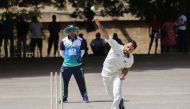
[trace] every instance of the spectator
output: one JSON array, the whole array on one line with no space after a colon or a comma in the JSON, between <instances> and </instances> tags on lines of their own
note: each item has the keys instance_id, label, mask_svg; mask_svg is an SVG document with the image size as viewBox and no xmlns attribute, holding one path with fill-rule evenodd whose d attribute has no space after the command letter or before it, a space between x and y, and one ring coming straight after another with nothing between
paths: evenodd
<instances>
[{"instance_id":1,"label":"spectator","mask_svg":"<svg viewBox=\"0 0 190 109\"><path fill-rule=\"evenodd\" d=\"M178 46L180 47L178 47L180 52L184 52L182 53L186 54L188 50L188 38L186 28L187 21L187 17L183 14L181 14L178 18L178 33L177 31L178 35L177 41L178 39Z\"/></svg>"},{"instance_id":2,"label":"spectator","mask_svg":"<svg viewBox=\"0 0 190 109\"><path fill-rule=\"evenodd\" d=\"M67 37L66 37L61 41L60 46L60 54L64 59L64 60L63 64L61 68L61 72L63 77L64 89L63 102L67 102L68 94L68 87L71 76L74 75L75 79L77 82L80 92L82 96L84 104L89 102L87 93L87 89L85 85L84 70L83 72L82 63L82 58L85 52L84 44L82 41L82 39L77 36L79 29L80 28L72 26L68 26L68 27L64 29L64 31L67 35Z\"/></svg>"},{"instance_id":3,"label":"spectator","mask_svg":"<svg viewBox=\"0 0 190 109\"><path fill-rule=\"evenodd\" d=\"M2 25L0 22L0 59L1 57L1 50L3 38L3 34L2 36L3 32Z\"/></svg>"},{"instance_id":4,"label":"spectator","mask_svg":"<svg viewBox=\"0 0 190 109\"><path fill-rule=\"evenodd\" d=\"M170 19L165 22L164 23L162 27L162 31L163 30L165 34L163 35L165 35L161 42L162 46L161 45L162 51L163 52L170 52L171 48L172 50L176 43L176 34L175 33L176 29L176 25L174 21L170 18Z\"/></svg>"},{"instance_id":5,"label":"spectator","mask_svg":"<svg viewBox=\"0 0 190 109\"><path fill-rule=\"evenodd\" d=\"M88 48L86 39L84 37L83 33L80 33L79 36L82 40L83 39L85 50L85 52L84 57L88 56Z\"/></svg>"},{"instance_id":6,"label":"spectator","mask_svg":"<svg viewBox=\"0 0 190 109\"><path fill-rule=\"evenodd\" d=\"M116 33L113 34L113 39L117 41L120 45L124 45L120 38L118 38L118 34Z\"/></svg>"},{"instance_id":7,"label":"spectator","mask_svg":"<svg viewBox=\"0 0 190 109\"><path fill-rule=\"evenodd\" d=\"M4 35L3 33L4 37L3 35L4 41L4 46L5 54L5 58L9 57L8 56L8 44L9 46L8 42L10 39L10 45L9 49L10 53L10 57L12 57L13 59L14 55L14 33L13 35L14 23L12 17L8 14L6 15L6 19L3 23L3 27Z\"/></svg>"},{"instance_id":8,"label":"spectator","mask_svg":"<svg viewBox=\"0 0 190 109\"><path fill-rule=\"evenodd\" d=\"M18 56L21 57L21 51L22 53L23 51L23 56L22 57L26 57L26 49L27 43L26 45L27 41L27 36L29 29L29 25L25 20L23 16L21 16L18 18L18 22L16 26L17 30L17 34L18 42L17 41L18 53L19 53Z\"/></svg>"},{"instance_id":9,"label":"spectator","mask_svg":"<svg viewBox=\"0 0 190 109\"><path fill-rule=\"evenodd\" d=\"M158 41L159 37L157 36L159 36L159 32L160 26L156 18L156 16L152 17L154 18L149 22L149 34L150 40L148 54L150 54L150 51L154 40L155 38L155 54L157 54Z\"/></svg>"},{"instance_id":10,"label":"spectator","mask_svg":"<svg viewBox=\"0 0 190 109\"><path fill-rule=\"evenodd\" d=\"M105 54L105 43L104 39L101 38L101 34L99 32L97 33L96 34L96 38L91 41L90 45L94 55L99 56L101 56Z\"/></svg>"},{"instance_id":11,"label":"spectator","mask_svg":"<svg viewBox=\"0 0 190 109\"><path fill-rule=\"evenodd\" d=\"M43 30L43 25L38 21L37 17L33 17L32 20L30 27L31 35L31 44L30 42L31 50L33 55L31 56L35 57L35 48L37 44L38 49L39 47L40 57L42 57L42 36L44 35Z\"/></svg>"},{"instance_id":12,"label":"spectator","mask_svg":"<svg viewBox=\"0 0 190 109\"><path fill-rule=\"evenodd\" d=\"M54 14L52 17L52 21L50 24L49 22L48 29L50 33L50 36L48 42L48 54L47 52L48 57L49 57L51 50L53 43L54 45L54 55L55 57L58 50L58 45L59 37L59 33L61 29L61 27L60 22L59 24L56 20L56 16Z\"/></svg>"}]
</instances>

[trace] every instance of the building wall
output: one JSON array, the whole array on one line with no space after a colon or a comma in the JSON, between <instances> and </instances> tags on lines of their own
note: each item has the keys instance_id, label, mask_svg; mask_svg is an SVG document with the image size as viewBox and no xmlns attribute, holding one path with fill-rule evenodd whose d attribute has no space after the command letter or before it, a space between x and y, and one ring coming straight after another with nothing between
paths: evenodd
<instances>
[{"instance_id":1,"label":"building wall","mask_svg":"<svg viewBox=\"0 0 190 109\"><path fill-rule=\"evenodd\" d=\"M102 23L106 29L107 29L109 34L112 35L115 31L118 35L120 39L121 38L123 42L127 42L129 38L130 38L136 41L138 45L137 49L135 51L136 54L145 54L148 52L149 40L150 40L148 34L148 27L146 23L142 21L102 21ZM60 40L65 37L66 37L66 34L63 33L63 29L67 26L71 24L73 24L79 26L80 30L79 33L83 33L84 35L84 37L87 41L89 50L89 53L93 53L92 52L89 45L92 39L95 38L95 34L99 31L96 29L95 31L91 32L87 32L86 29L86 23L84 22L61 22L62 26L62 30L60 33ZM151 53L154 53L155 47L154 43L153 43L151 51ZM43 23L46 28L47 26L47 24L49 23ZM158 54L160 51L160 46L158 48ZM46 31L47 36L49 37L48 32ZM160 45L160 43L158 44Z\"/></svg>"},{"instance_id":2,"label":"building wall","mask_svg":"<svg viewBox=\"0 0 190 109\"><path fill-rule=\"evenodd\" d=\"M148 50L149 43L148 28L146 23L145 22L137 21L119 21L116 20L112 21L101 21L103 25L107 30L110 35L114 35L113 34L115 31L124 43L126 43L128 40L130 38L136 41L138 46L134 53L139 54L147 54ZM89 32L86 31L86 24L84 21L80 21L76 22L77 21L74 21L70 22L60 22L62 26L62 28L60 34L60 40L59 38L60 42L62 38L66 37L66 34L64 34L63 29L67 26L71 24L73 24L79 26L80 30L79 33L83 33L84 35L84 37L87 41L89 50L89 54L92 54L91 47L90 49L90 44L91 40L95 38L95 34L99 31L96 29L95 31ZM47 56L47 52L49 33L47 29L48 23L49 22L42 22L46 36L45 40L43 40L43 57L45 57ZM1 55L3 58L4 54L4 50L2 45L1 50ZM30 34L29 32L27 43L29 47L30 41ZM154 43L153 44L151 52L152 53L154 53L154 48L155 50ZM16 37L15 35L15 50L17 46L17 42ZM51 55L49 56L53 56L53 46L52 48ZM160 51L160 45L158 48L158 54ZM59 52L58 53L59 55Z\"/></svg>"}]
</instances>

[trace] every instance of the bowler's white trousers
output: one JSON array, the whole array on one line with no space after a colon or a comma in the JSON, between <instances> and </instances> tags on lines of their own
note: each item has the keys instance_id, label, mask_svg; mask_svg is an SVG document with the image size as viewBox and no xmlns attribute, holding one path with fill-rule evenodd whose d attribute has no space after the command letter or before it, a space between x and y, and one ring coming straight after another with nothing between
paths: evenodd
<instances>
[{"instance_id":1,"label":"bowler's white trousers","mask_svg":"<svg viewBox=\"0 0 190 109\"><path fill-rule=\"evenodd\" d=\"M120 74L119 74L117 75L116 75L108 77L103 76L103 82L106 90L109 96L113 98L113 103L111 109L119 109L119 107L120 101L122 97L122 80L120 80Z\"/></svg>"}]
</instances>

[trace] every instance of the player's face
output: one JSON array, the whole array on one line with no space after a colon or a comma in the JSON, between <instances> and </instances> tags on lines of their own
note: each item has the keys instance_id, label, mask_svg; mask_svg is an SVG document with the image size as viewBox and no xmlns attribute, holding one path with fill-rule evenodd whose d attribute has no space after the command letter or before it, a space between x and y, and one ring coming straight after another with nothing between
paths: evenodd
<instances>
[{"instance_id":1,"label":"player's face","mask_svg":"<svg viewBox=\"0 0 190 109\"><path fill-rule=\"evenodd\" d=\"M76 32L75 34L75 32L70 32L69 35L71 38L75 37Z\"/></svg>"},{"instance_id":2,"label":"player's face","mask_svg":"<svg viewBox=\"0 0 190 109\"><path fill-rule=\"evenodd\" d=\"M124 54L132 53L134 51L134 47L133 47L132 43L128 43L124 45L124 49L123 50Z\"/></svg>"}]
</instances>

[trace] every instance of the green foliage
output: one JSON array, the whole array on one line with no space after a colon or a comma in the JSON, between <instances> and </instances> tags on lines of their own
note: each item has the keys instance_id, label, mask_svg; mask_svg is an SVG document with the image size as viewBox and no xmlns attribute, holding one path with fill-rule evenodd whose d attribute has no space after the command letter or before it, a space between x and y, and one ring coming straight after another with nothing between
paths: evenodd
<instances>
[{"instance_id":1,"label":"green foliage","mask_svg":"<svg viewBox=\"0 0 190 109\"><path fill-rule=\"evenodd\" d=\"M122 16L126 13L131 13L136 16L142 18L140 19L146 20L150 19L152 16L156 15L159 20L163 20L169 17L176 17L178 13L182 10L186 10L186 13L189 14L190 12L190 7L187 6L190 2L189 0L0 0L0 8L3 8L8 10L9 7L17 6L22 7L31 7L35 6L37 8L40 4L40 6L49 5L54 5L55 7L64 9L69 2L72 6L76 8L76 11L70 16L75 17L80 16L82 12L86 17L88 17L85 15L87 10L92 6L95 5L98 10L100 15L104 16L108 15L109 16ZM35 13L30 13L29 11L30 15Z\"/></svg>"},{"instance_id":2,"label":"green foliage","mask_svg":"<svg viewBox=\"0 0 190 109\"><path fill-rule=\"evenodd\" d=\"M30 11L27 13L21 13L25 15L26 15L27 19L31 19L33 17L42 17L40 16L41 14L41 13L38 8L34 8L36 9Z\"/></svg>"},{"instance_id":3,"label":"green foliage","mask_svg":"<svg viewBox=\"0 0 190 109\"><path fill-rule=\"evenodd\" d=\"M140 19L145 19L146 15L147 17L152 15L154 14L156 10L155 11L156 7L154 4L155 3L148 0L128 0L129 5L128 7L128 11L132 13L133 15L137 15L135 16L142 18Z\"/></svg>"},{"instance_id":4,"label":"green foliage","mask_svg":"<svg viewBox=\"0 0 190 109\"><path fill-rule=\"evenodd\" d=\"M141 19L148 20L154 16L155 16L159 19L158 20L162 21L169 18L173 18L174 19L178 16L179 12L183 11L189 12L186 10L190 9L186 4L190 3L188 0L156 0L127 0L129 5L127 10L133 14L134 15L141 18Z\"/></svg>"},{"instance_id":5,"label":"green foliage","mask_svg":"<svg viewBox=\"0 0 190 109\"><path fill-rule=\"evenodd\" d=\"M127 1L125 0L79 0L81 1L77 0L69 0L69 1L72 5L73 7L80 8L84 9L85 12L85 9L94 5L97 7L95 8L102 7L100 10L100 15L104 16L108 15L109 16L124 16L122 15L128 11L126 11L127 9Z\"/></svg>"},{"instance_id":6,"label":"green foliage","mask_svg":"<svg viewBox=\"0 0 190 109\"><path fill-rule=\"evenodd\" d=\"M30 21L32 17L37 16L35 17L40 17L41 13L37 8L33 8L35 9L28 11L24 9L22 10L18 10L14 12L7 11L0 14L1 18L1 22L2 20L3 22L8 14L13 20L18 21L16 19L20 17L21 16L25 19L29 21Z\"/></svg>"},{"instance_id":7,"label":"green foliage","mask_svg":"<svg viewBox=\"0 0 190 109\"><path fill-rule=\"evenodd\" d=\"M36 7L41 4L42 5L55 5L57 7L64 7L64 6L66 2L66 0L0 0L0 8L6 8L6 9L12 6L27 7L32 6L36 6Z\"/></svg>"}]
</instances>

